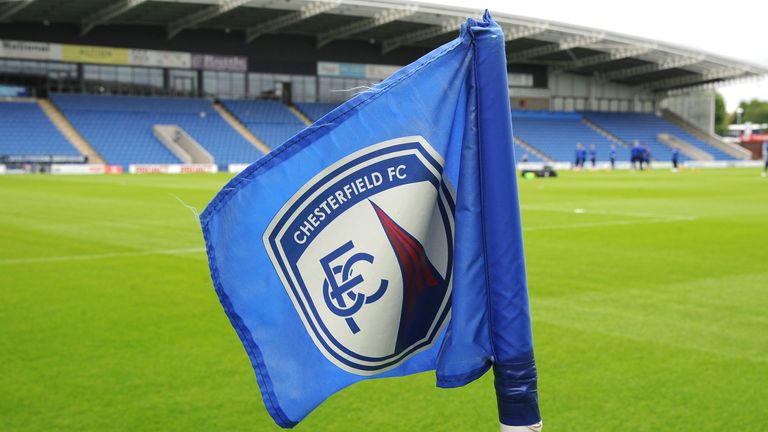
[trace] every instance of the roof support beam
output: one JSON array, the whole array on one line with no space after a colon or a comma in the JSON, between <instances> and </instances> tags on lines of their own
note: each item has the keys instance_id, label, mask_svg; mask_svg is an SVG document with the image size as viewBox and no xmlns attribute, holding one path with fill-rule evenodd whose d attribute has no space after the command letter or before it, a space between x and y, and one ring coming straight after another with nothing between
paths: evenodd
<instances>
[{"instance_id":1,"label":"roof support beam","mask_svg":"<svg viewBox=\"0 0 768 432\"><path fill-rule=\"evenodd\" d=\"M611 50L608 52L575 60L574 62L558 66L553 67L551 71L556 72L575 69L597 65L603 63L641 55L649 52L656 48L655 44L646 44L648 45L628 46Z\"/></svg>"},{"instance_id":2,"label":"roof support beam","mask_svg":"<svg viewBox=\"0 0 768 432\"><path fill-rule=\"evenodd\" d=\"M218 0L218 4L183 17L169 24L167 28L167 35L169 40L181 32L185 29L194 27L202 23L243 5L253 0Z\"/></svg>"},{"instance_id":3,"label":"roof support beam","mask_svg":"<svg viewBox=\"0 0 768 432\"><path fill-rule=\"evenodd\" d=\"M309 18L329 11L335 8L341 4L341 0L331 0L333 1L313 2L307 3L301 7L299 11L291 12L250 28L246 29L246 36L245 40L247 44L264 34L271 33Z\"/></svg>"},{"instance_id":4,"label":"roof support beam","mask_svg":"<svg viewBox=\"0 0 768 432\"><path fill-rule=\"evenodd\" d=\"M446 21L439 25L416 31L382 41L382 54L385 54L394 50L402 46L411 44L436 37L453 32L458 33L458 29L465 20L463 19L456 19Z\"/></svg>"},{"instance_id":5,"label":"roof support beam","mask_svg":"<svg viewBox=\"0 0 768 432\"><path fill-rule=\"evenodd\" d=\"M325 46L334 40L339 39L371 29L412 15L418 10L418 6L411 4L401 8L395 8L386 10L376 14L374 17L365 19L322 33L318 36L317 43L318 48Z\"/></svg>"},{"instance_id":6,"label":"roof support beam","mask_svg":"<svg viewBox=\"0 0 768 432\"><path fill-rule=\"evenodd\" d=\"M648 82L639 86L641 88L647 89L655 91L706 83L712 81L737 78L747 72L743 69L731 68L722 68L702 74L698 74L691 76L677 77Z\"/></svg>"},{"instance_id":7,"label":"roof support beam","mask_svg":"<svg viewBox=\"0 0 768 432\"><path fill-rule=\"evenodd\" d=\"M549 28L549 24L545 23L537 23L530 26L517 26L505 32L505 41L510 41L518 39L530 37L545 32Z\"/></svg>"},{"instance_id":8,"label":"roof support beam","mask_svg":"<svg viewBox=\"0 0 768 432\"><path fill-rule=\"evenodd\" d=\"M457 32L459 27L467 20L463 19L456 19L443 22L441 25L417 31L383 41L381 53L386 54L401 46L410 44L440 36L447 33ZM531 26L517 26L505 32L505 40L509 41L532 36L542 33L548 29L549 25L545 23L538 23Z\"/></svg>"},{"instance_id":9,"label":"roof support beam","mask_svg":"<svg viewBox=\"0 0 768 432\"><path fill-rule=\"evenodd\" d=\"M148 0L121 0L94 13L84 18L81 22L81 30L80 35L83 36L85 35L98 25L103 24L137 6Z\"/></svg>"},{"instance_id":10,"label":"roof support beam","mask_svg":"<svg viewBox=\"0 0 768 432\"><path fill-rule=\"evenodd\" d=\"M519 62L530 58L534 58L575 48L588 45L603 39L604 33L596 33L594 34L578 35L572 36L555 43L544 46L532 48L514 53L508 56L508 62Z\"/></svg>"},{"instance_id":11,"label":"roof support beam","mask_svg":"<svg viewBox=\"0 0 768 432\"><path fill-rule=\"evenodd\" d=\"M699 63L704 60L704 55L697 55L699 56L685 57L681 57L659 63L638 66L606 72L602 74L598 74L597 78L604 81L628 78L634 76L646 74L670 69L683 67Z\"/></svg>"},{"instance_id":12,"label":"roof support beam","mask_svg":"<svg viewBox=\"0 0 768 432\"><path fill-rule=\"evenodd\" d=\"M4 9L0 10L0 22L8 21L12 16L16 14L28 6L36 0L22 0L12 3L10 3L9 6Z\"/></svg>"},{"instance_id":13,"label":"roof support beam","mask_svg":"<svg viewBox=\"0 0 768 432\"><path fill-rule=\"evenodd\" d=\"M762 79L762 75L755 75L744 73L746 74L723 78L718 81L711 81L706 83L689 85L684 87L679 87L666 90L660 90L657 92L663 92L668 96L672 96L689 93L694 91L714 89L725 84L731 85L736 84L750 83Z\"/></svg>"}]
</instances>

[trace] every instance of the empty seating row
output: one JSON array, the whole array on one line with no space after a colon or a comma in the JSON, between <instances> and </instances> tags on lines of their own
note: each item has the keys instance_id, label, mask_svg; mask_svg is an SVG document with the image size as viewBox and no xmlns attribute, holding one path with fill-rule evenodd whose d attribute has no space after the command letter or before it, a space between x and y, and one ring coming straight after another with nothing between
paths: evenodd
<instances>
[{"instance_id":1,"label":"empty seating row","mask_svg":"<svg viewBox=\"0 0 768 432\"><path fill-rule=\"evenodd\" d=\"M658 160L669 160L671 156L671 149L657 139L658 134L665 133L672 135L709 153L716 159L721 160L733 159L733 157L699 140L682 129L663 118L650 113L623 113L601 112L583 112L585 117L607 131L631 145L634 140L638 140L643 144L648 146L654 158ZM681 153L681 159L686 159Z\"/></svg>"},{"instance_id":2,"label":"empty seating row","mask_svg":"<svg viewBox=\"0 0 768 432\"><path fill-rule=\"evenodd\" d=\"M625 148L618 145L583 123L579 113L570 112L512 111L513 134L556 161L573 161L576 143L580 143L588 148L591 144L595 144L598 160L608 160L611 146L615 148L617 159L629 159L629 151Z\"/></svg>"},{"instance_id":3,"label":"empty seating row","mask_svg":"<svg viewBox=\"0 0 768 432\"><path fill-rule=\"evenodd\" d=\"M76 156L80 154L59 131L35 101L27 102L13 102L0 102L0 155L51 155Z\"/></svg>"},{"instance_id":4,"label":"empty seating row","mask_svg":"<svg viewBox=\"0 0 768 432\"><path fill-rule=\"evenodd\" d=\"M210 102L204 99L143 97L139 96L111 96L56 94L51 98L74 126L109 163L126 165L136 163L177 163L181 162L166 147L155 138L152 127L159 124L172 124L181 127L213 156L216 163L222 165L232 163L251 163L263 155L237 132L215 111Z\"/></svg>"},{"instance_id":5,"label":"empty seating row","mask_svg":"<svg viewBox=\"0 0 768 432\"><path fill-rule=\"evenodd\" d=\"M177 124L208 150L218 164L253 162L263 155L232 128L206 99L154 97L55 94L50 97L75 127L109 163L126 165L134 163L180 163L178 159L154 137L152 126L160 124ZM672 123L653 114L639 113L519 111L511 112L514 135L548 157L558 161L573 161L576 144L580 143L587 147L595 144L598 160L606 161L612 146L619 160L629 160L629 149L613 142L585 123L586 119L630 145L634 139L646 145L656 160L669 160L672 149L657 140L659 133L671 134L711 154L717 159L732 159L729 155L701 141ZM77 151L55 127L37 104L30 102L1 102L0 107L0 154L34 154L79 155ZM268 145L274 147L286 141L305 127L304 123L280 101L250 100L226 100L224 104L244 125ZM330 103L301 103L296 106L311 119L315 121L338 106ZM515 144L516 160L540 161L539 156Z\"/></svg>"},{"instance_id":6,"label":"empty seating row","mask_svg":"<svg viewBox=\"0 0 768 432\"><path fill-rule=\"evenodd\" d=\"M542 162L542 159L534 153L529 151L525 148L516 144L513 145L515 157L516 162Z\"/></svg>"},{"instance_id":7,"label":"empty seating row","mask_svg":"<svg viewBox=\"0 0 768 432\"><path fill-rule=\"evenodd\" d=\"M222 104L255 135L270 147L276 147L289 139L304 128L305 124L284 105L278 101L264 100L224 100Z\"/></svg>"},{"instance_id":8,"label":"empty seating row","mask_svg":"<svg viewBox=\"0 0 768 432\"><path fill-rule=\"evenodd\" d=\"M313 121L316 121L334 109L339 105L335 103L297 103L297 108Z\"/></svg>"}]
</instances>

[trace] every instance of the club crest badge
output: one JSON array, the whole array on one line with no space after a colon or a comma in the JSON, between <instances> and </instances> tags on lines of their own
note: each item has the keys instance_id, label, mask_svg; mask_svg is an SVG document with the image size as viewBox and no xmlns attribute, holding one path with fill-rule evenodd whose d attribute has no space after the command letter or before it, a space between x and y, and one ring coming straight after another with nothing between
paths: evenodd
<instances>
[{"instance_id":1,"label":"club crest badge","mask_svg":"<svg viewBox=\"0 0 768 432\"><path fill-rule=\"evenodd\" d=\"M395 367L413 355L431 347L449 320L453 250L453 216L455 208L453 191L443 176L443 159L421 136L395 139L370 146L334 163L305 184L278 212L265 232L263 240L271 260L309 335L326 358L341 369L360 375L373 375Z\"/></svg>"}]
</instances>

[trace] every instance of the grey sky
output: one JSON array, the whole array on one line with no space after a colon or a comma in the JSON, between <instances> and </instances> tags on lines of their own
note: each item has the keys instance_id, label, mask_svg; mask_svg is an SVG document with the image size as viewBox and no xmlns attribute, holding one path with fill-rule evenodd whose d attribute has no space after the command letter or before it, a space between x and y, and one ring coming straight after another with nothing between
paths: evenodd
<instances>
[{"instance_id":1,"label":"grey sky","mask_svg":"<svg viewBox=\"0 0 768 432\"><path fill-rule=\"evenodd\" d=\"M730 57L768 67L768 1L747 0L736 2L708 2L684 0L650 0L626 2L618 1L580 0L517 1L503 0L486 0L469 5L465 0L450 0L428 1L432 3L468 7L483 7L493 11L568 23L608 30L676 44ZM719 88L725 97L729 111L735 109L740 100L755 98L768 100L768 80L764 80Z\"/></svg>"}]
</instances>

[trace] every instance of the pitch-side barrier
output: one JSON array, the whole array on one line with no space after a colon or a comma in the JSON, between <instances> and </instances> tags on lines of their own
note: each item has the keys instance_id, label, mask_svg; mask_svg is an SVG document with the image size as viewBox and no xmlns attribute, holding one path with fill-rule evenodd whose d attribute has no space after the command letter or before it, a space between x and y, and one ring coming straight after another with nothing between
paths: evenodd
<instances>
[{"instance_id":1,"label":"pitch-side barrier","mask_svg":"<svg viewBox=\"0 0 768 432\"><path fill-rule=\"evenodd\" d=\"M214 164L130 164L127 171L120 165L86 164L51 164L49 169L42 172L58 175L88 175L129 173L134 174L158 174L214 173L224 171L231 173L238 173L247 168L250 164L230 164L225 167L220 167ZM680 164L684 168L759 168L763 166L763 162L758 160L750 161L690 161ZM556 170L573 170L573 164L569 162L555 162L551 163L537 162L517 163L518 170L540 170L545 166L550 166ZM19 165L7 166L0 163L0 175L7 174L22 174L41 171L34 171ZM611 170L610 162L598 162L594 168L588 162L583 169ZM656 161L651 164L651 169L672 169L672 162L662 162ZM623 170L632 169L632 165L625 161L617 161L614 169Z\"/></svg>"}]
</instances>

